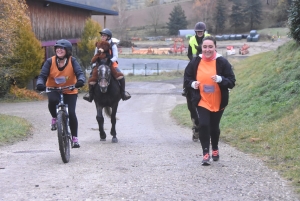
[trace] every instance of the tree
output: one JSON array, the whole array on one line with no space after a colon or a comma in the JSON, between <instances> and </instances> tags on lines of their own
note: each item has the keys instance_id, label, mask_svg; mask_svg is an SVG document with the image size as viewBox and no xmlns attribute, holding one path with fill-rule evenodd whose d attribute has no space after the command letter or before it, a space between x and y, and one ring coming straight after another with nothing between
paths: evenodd
<instances>
[{"instance_id":1,"label":"tree","mask_svg":"<svg viewBox=\"0 0 300 201\"><path fill-rule=\"evenodd\" d=\"M127 4L126 2L128 1L120 0L115 0L115 4L113 5L113 9L117 11L118 11L118 15L115 19L117 20L115 22L117 26L117 28L115 31L117 34L120 40L122 40L124 36L127 37L125 33L129 26L130 17L125 11L125 9Z\"/></svg>"},{"instance_id":2,"label":"tree","mask_svg":"<svg viewBox=\"0 0 300 201\"><path fill-rule=\"evenodd\" d=\"M277 19L275 20L279 23L285 21L289 20L288 19L288 10L290 5L292 5L288 2L290 1L283 0L279 0L275 8L273 13L274 17L273 19Z\"/></svg>"},{"instance_id":3,"label":"tree","mask_svg":"<svg viewBox=\"0 0 300 201\"><path fill-rule=\"evenodd\" d=\"M181 29L186 29L188 24L187 20L186 19L185 13L181 6L179 4L175 6L174 7L171 13L170 14L169 21L167 24L167 25L169 32L170 35L178 35L178 31Z\"/></svg>"},{"instance_id":4,"label":"tree","mask_svg":"<svg viewBox=\"0 0 300 201\"><path fill-rule=\"evenodd\" d=\"M289 34L299 45L300 41L300 28L299 30L300 22L300 11L299 13L300 7L300 1L292 1L292 3L288 11L288 25L290 30Z\"/></svg>"},{"instance_id":5,"label":"tree","mask_svg":"<svg viewBox=\"0 0 300 201\"><path fill-rule=\"evenodd\" d=\"M30 19L28 14L27 7L25 0L0 0L0 7L2 12L0 18L0 36L1 40L0 51L0 90L6 90L5 94L9 91L7 86L10 86L6 83L9 82L11 78L16 78L16 84L21 87L26 87L28 81L38 75L43 59L44 54L41 50L41 44L36 38L32 30ZM3 91L0 93L4 94Z\"/></svg>"},{"instance_id":6,"label":"tree","mask_svg":"<svg viewBox=\"0 0 300 201\"><path fill-rule=\"evenodd\" d=\"M260 24L262 19L262 4L260 0L253 0L249 1L246 1L246 6L244 11L245 13L245 18L249 21L250 29L252 30L256 24Z\"/></svg>"},{"instance_id":7,"label":"tree","mask_svg":"<svg viewBox=\"0 0 300 201\"><path fill-rule=\"evenodd\" d=\"M207 1L209 0L194 0L193 7L193 13L194 11L196 18L197 16L197 22L200 21L205 22L206 24L206 25L215 23L214 22L214 17L215 17L213 12L210 12L216 9L217 1L215 0ZM212 31L211 29L210 31Z\"/></svg>"},{"instance_id":8,"label":"tree","mask_svg":"<svg viewBox=\"0 0 300 201\"><path fill-rule=\"evenodd\" d=\"M80 41L78 44L78 54L79 60L82 66L86 69L90 66L90 62L92 57L93 57L95 49L95 43L101 39L100 36L99 31L103 30L102 29L102 28L98 22L90 18L86 20L85 24L84 29L81 36Z\"/></svg>"},{"instance_id":9,"label":"tree","mask_svg":"<svg viewBox=\"0 0 300 201\"><path fill-rule=\"evenodd\" d=\"M219 33L223 31L222 30L225 28L226 16L226 7L224 1L225 0L218 0L216 9L215 18L216 27L215 28L215 33Z\"/></svg>"},{"instance_id":10,"label":"tree","mask_svg":"<svg viewBox=\"0 0 300 201\"><path fill-rule=\"evenodd\" d=\"M244 27L245 23L244 19L243 6L240 0L235 0L233 3L232 7L232 11L230 15L229 14L230 24L233 29L235 33L240 29L238 28Z\"/></svg>"},{"instance_id":11,"label":"tree","mask_svg":"<svg viewBox=\"0 0 300 201\"><path fill-rule=\"evenodd\" d=\"M154 33L157 34L157 29L163 13L161 9L159 8L161 7L152 7L149 12L149 17L151 21L151 23L154 29Z\"/></svg>"},{"instance_id":12,"label":"tree","mask_svg":"<svg viewBox=\"0 0 300 201\"><path fill-rule=\"evenodd\" d=\"M27 22L18 23L19 30L16 30L17 35L16 46L14 50L14 56L10 60L12 64L12 69L14 69L13 76L16 81L16 85L22 88L26 87L29 81L35 77L39 75L40 69L42 64L44 60L44 52L42 48L41 42L36 38L34 33L33 33L30 20L29 21L29 17Z\"/></svg>"}]
</instances>

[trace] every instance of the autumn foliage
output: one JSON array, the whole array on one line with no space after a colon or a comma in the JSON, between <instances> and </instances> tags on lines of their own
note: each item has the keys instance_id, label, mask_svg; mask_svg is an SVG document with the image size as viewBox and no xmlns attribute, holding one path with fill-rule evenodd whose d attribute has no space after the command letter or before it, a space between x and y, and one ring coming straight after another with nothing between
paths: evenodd
<instances>
[{"instance_id":1,"label":"autumn foliage","mask_svg":"<svg viewBox=\"0 0 300 201\"><path fill-rule=\"evenodd\" d=\"M100 33L99 33L102 29L102 28L98 22L89 18L86 22L84 28L82 35L78 44L78 56L82 65L84 68L88 68L90 65L91 58L93 57L95 50L95 46L96 42L100 40Z\"/></svg>"},{"instance_id":2,"label":"autumn foliage","mask_svg":"<svg viewBox=\"0 0 300 201\"><path fill-rule=\"evenodd\" d=\"M40 42L36 39L35 35L32 31L32 29L27 6L25 0L0 0L0 11L1 9L0 18L0 65L0 98L8 92L12 80L14 80L16 85L20 87L25 87L30 80L37 75L43 60L43 53Z\"/></svg>"}]
</instances>

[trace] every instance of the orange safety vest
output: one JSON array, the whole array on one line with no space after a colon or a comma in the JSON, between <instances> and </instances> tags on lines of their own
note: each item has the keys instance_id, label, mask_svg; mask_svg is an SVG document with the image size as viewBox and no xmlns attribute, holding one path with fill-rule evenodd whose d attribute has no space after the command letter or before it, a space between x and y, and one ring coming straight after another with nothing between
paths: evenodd
<instances>
[{"instance_id":1,"label":"orange safety vest","mask_svg":"<svg viewBox=\"0 0 300 201\"><path fill-rule=\"evenodd\" d=\"M211 61L207 61L201 60L201 61L198 66L197 73L197 79L200 83L199 87L201 98L200 102L197 105L205 108L212 112L216 112L220 110L219 109L221 101L221 92L218 83L215 82L210 78L214 75L216 75L216 60Z\"/></svg>"},{"instance_id":2,"label":"orange safety vest","mask_svg":"<svg viewBox=\"0 0 300 201\"><path fill-rule=\"evenodd\" d=\"M52 58L52 62L46 84L47 87L61 87L65 86L74 85L77 81L77 79L73 69L72 62L72 57L69 58L66 66L63 71L59 71L58 68L56 61L56 56L53 56ZM69 90L64 91L64 94L77 94L79 90L75 89L71 91Z\"/></svg>"}]
</instances>

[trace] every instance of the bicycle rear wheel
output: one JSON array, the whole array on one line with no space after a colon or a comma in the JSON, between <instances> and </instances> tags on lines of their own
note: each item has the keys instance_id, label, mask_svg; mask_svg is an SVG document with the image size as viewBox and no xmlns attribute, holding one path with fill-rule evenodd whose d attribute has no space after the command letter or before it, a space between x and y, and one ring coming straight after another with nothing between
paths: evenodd
<instances>
[{"instance_id":1,"label":"bicycle rear wheel","mask_svg":"<svg viewBox=\"0 0 300 201\"><path fill-rule=\"evenodd\" d=\"M70 138L68 137L67 120L66 112L64 111L58 111L57 118L57 129L59 148L62 160L64 163L68 163L70 158Z\"/></svg>"}]
</instances>

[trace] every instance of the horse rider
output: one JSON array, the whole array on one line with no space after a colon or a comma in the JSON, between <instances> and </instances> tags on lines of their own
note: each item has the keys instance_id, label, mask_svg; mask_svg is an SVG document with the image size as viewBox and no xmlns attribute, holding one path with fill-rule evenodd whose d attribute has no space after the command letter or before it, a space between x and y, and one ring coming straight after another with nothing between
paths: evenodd
<instances>
[{"instance_id":1,"label":"horse rider","mask_svg":"<svg viewBox=\"0 0 300 201\"><path fill-rule=\"evenodd\" d=\"M118 61L117 63L118 55L118 51L117 46L116 44L112 42L112 33L109 29L105 28L100 32L99 32L101 35L101 39L102 41L106 41L110 43L110 46L111 58L109 58L111 61L111 65L119 72L121 72L119 68L118 67ZM125 79L123 76L123 78L118 80L120 85L121 93L121 97L123 101L127 100L131 98L131 95L127 92L125 90ZM89 102L92 102L94 98L93 96L94 86L89 84L89 94L84 96L83 99ZM95 56L98 52L98 49L96 46L95 51ZM93 67L93 69L96 65L94 62Z\"/></svg>"}]
</instances>

